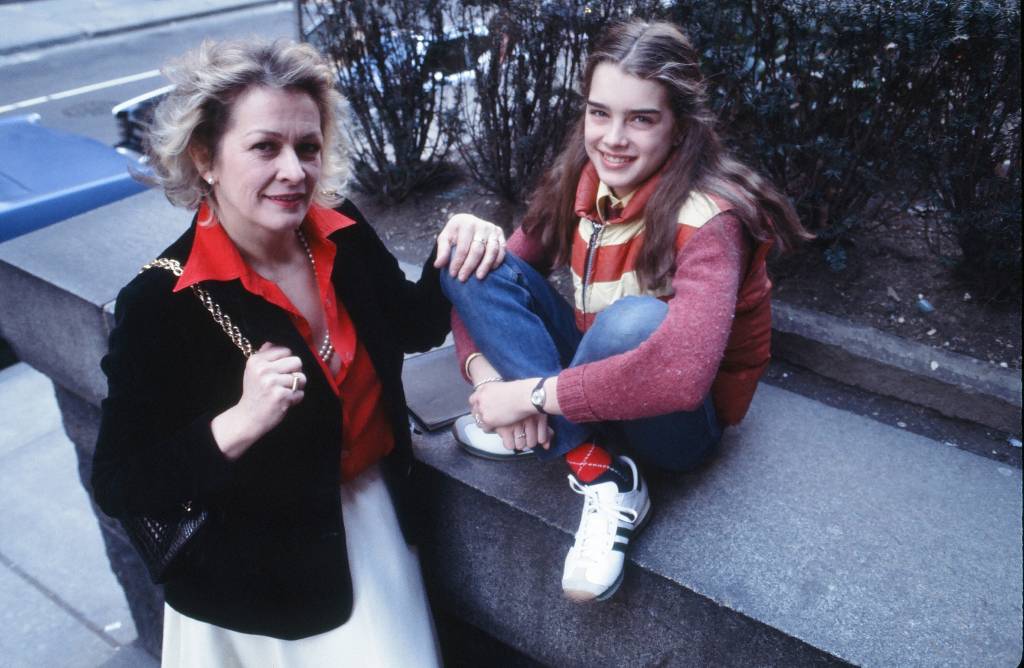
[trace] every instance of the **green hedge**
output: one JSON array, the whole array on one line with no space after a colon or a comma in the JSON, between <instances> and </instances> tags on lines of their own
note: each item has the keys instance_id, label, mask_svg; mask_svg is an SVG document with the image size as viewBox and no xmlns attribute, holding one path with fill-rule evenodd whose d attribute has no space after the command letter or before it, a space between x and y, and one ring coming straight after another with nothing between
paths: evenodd
<instances>
[{"instance_id":1,"label":"green hedge","mask_svg":"<svg viewBox=\"0 0 1024 668\"><path fill-rule=\"evenodd\" d=\"M356 0L300 3L332 34L311 36L338 63L342 87L355 108L360 185L397 199L431 178L453 147L478 183L514 202L521 202L550 160L580 106L576 91L586 48L609 21L632 16L667 18L683 26L703 50L703 68L726 138L741 157L757 167L792 198L806 226L816 232L833 269L843 269L846 240L854 229L925 209L956 237L963 254L957 259L960 275L991 296L1021 293L1021 185L1020 4L1006 0L782 0L540 2L527 0L390 0L385 3ZM415 67L391 68L402 94L381 94L380 73L361 74L351 51L353 36L373 33L379 41L361 39L359 53L372 54L381 73L392 60L411 60ZM420 51L408 42L393 45L394 35L415 35ZM431 62L426 54L443 46L448 56ZM384 113L382 105L407 111Z\"/></svg>"},{"instance_id":2,"label":"green hedge","mask_svg":"<svg viewBox=\"0 0 1024 668\"><path fill-rule=\"evenodd\" d=\"M705 49L705 74L714 82L719 112L738 152L754 163L791 196L805 224L818 233L832 267L843 268L845 238L854 228L909 214L910 209L938 210L937 217L954 233L962 252L957 265L962 276L990 295L1021 292L1020 142L1020 5L1004 1L935 2L926 0L844 1L680 3L669 13L695 35L714 35Z\"/></svg>"}]
</instances>

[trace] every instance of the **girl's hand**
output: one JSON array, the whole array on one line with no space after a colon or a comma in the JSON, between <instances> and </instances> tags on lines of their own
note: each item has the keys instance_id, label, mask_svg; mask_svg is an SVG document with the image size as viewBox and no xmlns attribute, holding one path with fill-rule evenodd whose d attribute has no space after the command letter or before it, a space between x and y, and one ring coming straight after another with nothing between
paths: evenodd
<instances>
[{"instance_id":1,"label":"girl's hand","mask_svg":"<svg viewBox=\"0 0 1024 668\"><path fill-rule=\"evenodd\" d=\"M547 416L542 414L536 414L510 426L496 428L494 431L501 437L505 448L511 450L526 450L531 449L539 445L545 449L549 449L552 433L547 424Z\"/></svg>"},{"instance_id":2,"label":"girl's hand","mask_svg":"<svg viewBox=\"0 0 1024 668\"><path fill-rule=\"evenodd\" d=\"M211 425L214 438L220 448L229 459L237 459L258 439L280 423L289 408L303 399L306 380L300 358L291 354L289 349L266 342L248 359L244 370L242 395L237 404L214 418Z\"/></svg>"},{"instance_id":3,"label":"girl's hand","mask_svg":"<svg viewBox=\"0 0 1024 668\"><path fill-rule=\"evenodd\" d=\"M550 447L552 433L547 424L547 415L538 413L529 401L529 414L523 419L508 425L491 425L480 413L484 396L491 398L494 393L484 389L491 386L513 385L518 383L507 383L500 380L500 376L484 355L478 353L470 362L468 371L471 380L475 385L482 382L473 393L469 400L471 411L479 420L481 428L497 433L502 439L505 448L511 450L521 450L532 449L539 444L546 449ZM536 379L527 383L536 383ZM488 415L492 414L488 407ZM534 385L529 385L530 391Z\"/></svg>"},{"instance_id":4,"label":"girl's hand","mask_svg":"<svg viewBox=\"0 0 1024 668\"><path fill-rule=\"evenodd\" d=\"M457 214L452 216L437 237L437 253L434 267L441 268L447 264L450 275L464 282L475 272L476 277L481 280L495 267L499 266L504 259L506 242L503 231L498 226L470 214Z\"/></svg>"},{"instance_id":5,"label":"girl's hand","mask_svg":"<svg viewBox=\"0 0 1024 668\"><path fill-rule=\"evenodd\" d=\"M469 401L472 412L478 418L482 428L500 433L508 448L508 442L502 428L517 426L519 432L524 431L520 425L529 418L545 417L534 408L529 398L535 382L528 379L516 381L487 383L481 386L471 394ZM536 443L536 432L533 426L533 434Z\"/></svg>"}]
</instances>

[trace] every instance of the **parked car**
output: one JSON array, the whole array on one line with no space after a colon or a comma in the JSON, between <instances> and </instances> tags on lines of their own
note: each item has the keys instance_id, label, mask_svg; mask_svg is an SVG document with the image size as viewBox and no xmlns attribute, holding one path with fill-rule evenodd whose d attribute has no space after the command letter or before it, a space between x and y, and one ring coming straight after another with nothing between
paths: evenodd
<instances>
[{"instance_id":1,"label":"parked car","mask_svg":"<svg viewBox=\"0 0 1024 668\"><path fill-rule=\"evenodd\" d=\"M10 239L142 191L147 187L132 177L131 169L138 167L138 161L90 138L42 126L38 113L0 118L0 242Z\"/></svg>"},{"instance_id":2,"label":"parked car","mask_svg":"<svg viewBox=\"0 0 1024 668\"><path fill-rule=\"evenodd\" d=\"M145 137L152 119L156 108L173 86L169 85L142 94L136 97L121 103L112 108L112 113L118 128L119 140L115 146L116 150L138 162L140 168L145 169L146 162L145 149Z\"/></svg>"},{"instance_id":3,"label":"parked car","mask_svg":"<svg viewBox=\"0 0 1024 668\"><path fill-rule=\"evenodd\" d=\"M38 113L0 118L0 243L139 192L147 187L136 178L149 172L143 152L143 135L156 104L168 90L163 88L117 105L111 110L119 127L120 141L114 148L86 137L46 127ZM18 361L7 343L0 336L0 370Z\"/></svg>"}]
</instances>

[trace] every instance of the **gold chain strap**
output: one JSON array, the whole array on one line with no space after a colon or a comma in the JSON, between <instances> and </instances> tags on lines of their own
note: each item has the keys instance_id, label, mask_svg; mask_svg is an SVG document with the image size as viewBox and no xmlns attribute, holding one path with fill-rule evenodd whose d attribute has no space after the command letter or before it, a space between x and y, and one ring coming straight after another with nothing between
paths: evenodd
<instances>
[{"instance_id":1,"label":"gold chain strap","mask_svg":"<svg viewBox=\"0 0 1024 668\"><path fill-rule=\"evenodd\" d=\"M194 284L190 287L199 300L211 315L213 319L243 354L248 359L253 353L253 347L250 341L242 334L240 330L232 321L229 315L223 312L218 304L213 300L208 291L198 284ZM164 258L159 258L141 267L140 273L154 267L169 270L175 277L180 277L183 272L180 262L174 259Z\"/></svg>"}]
</instances>

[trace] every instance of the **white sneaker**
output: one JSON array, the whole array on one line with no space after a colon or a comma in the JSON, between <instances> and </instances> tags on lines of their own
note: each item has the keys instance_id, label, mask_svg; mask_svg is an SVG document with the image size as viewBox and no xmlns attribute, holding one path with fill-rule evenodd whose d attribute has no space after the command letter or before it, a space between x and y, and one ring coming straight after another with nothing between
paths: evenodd
<instances>
[{"instance_id":1,"label":"white sneaker","mask_svg":"<svg viewBox=\"0 0 1024 668\"><path fill-rule=\"evenodd\" d=\"M509 450L504 447L501 437L496 433L486 433L476 423L472 415L466 415L456 420L452 427L452 431L459 446L471 454L493 460L505 460L526 457L534 454L533 450Z\"/></svg>"},{"instance_id":2,"label":"white sneaker","mask_svg":"<svg viewBox=\"0 0 1024 668\"><path fill-rule=\"evenodd\" d=\"M616 591L622 580L625 553L630 540L642 529L648 518L651 506L646 484L642 479L635 464L630 458L621 455L620 459L632 469L634 485L632 491L620 492L614 481L588 485L581 484L572 474L568 476L571 488L584 496L584 508L574 544L566 557L562 580L563 593L570 599L579 603L607 599Z\"/></svg>"}]
</instances>

